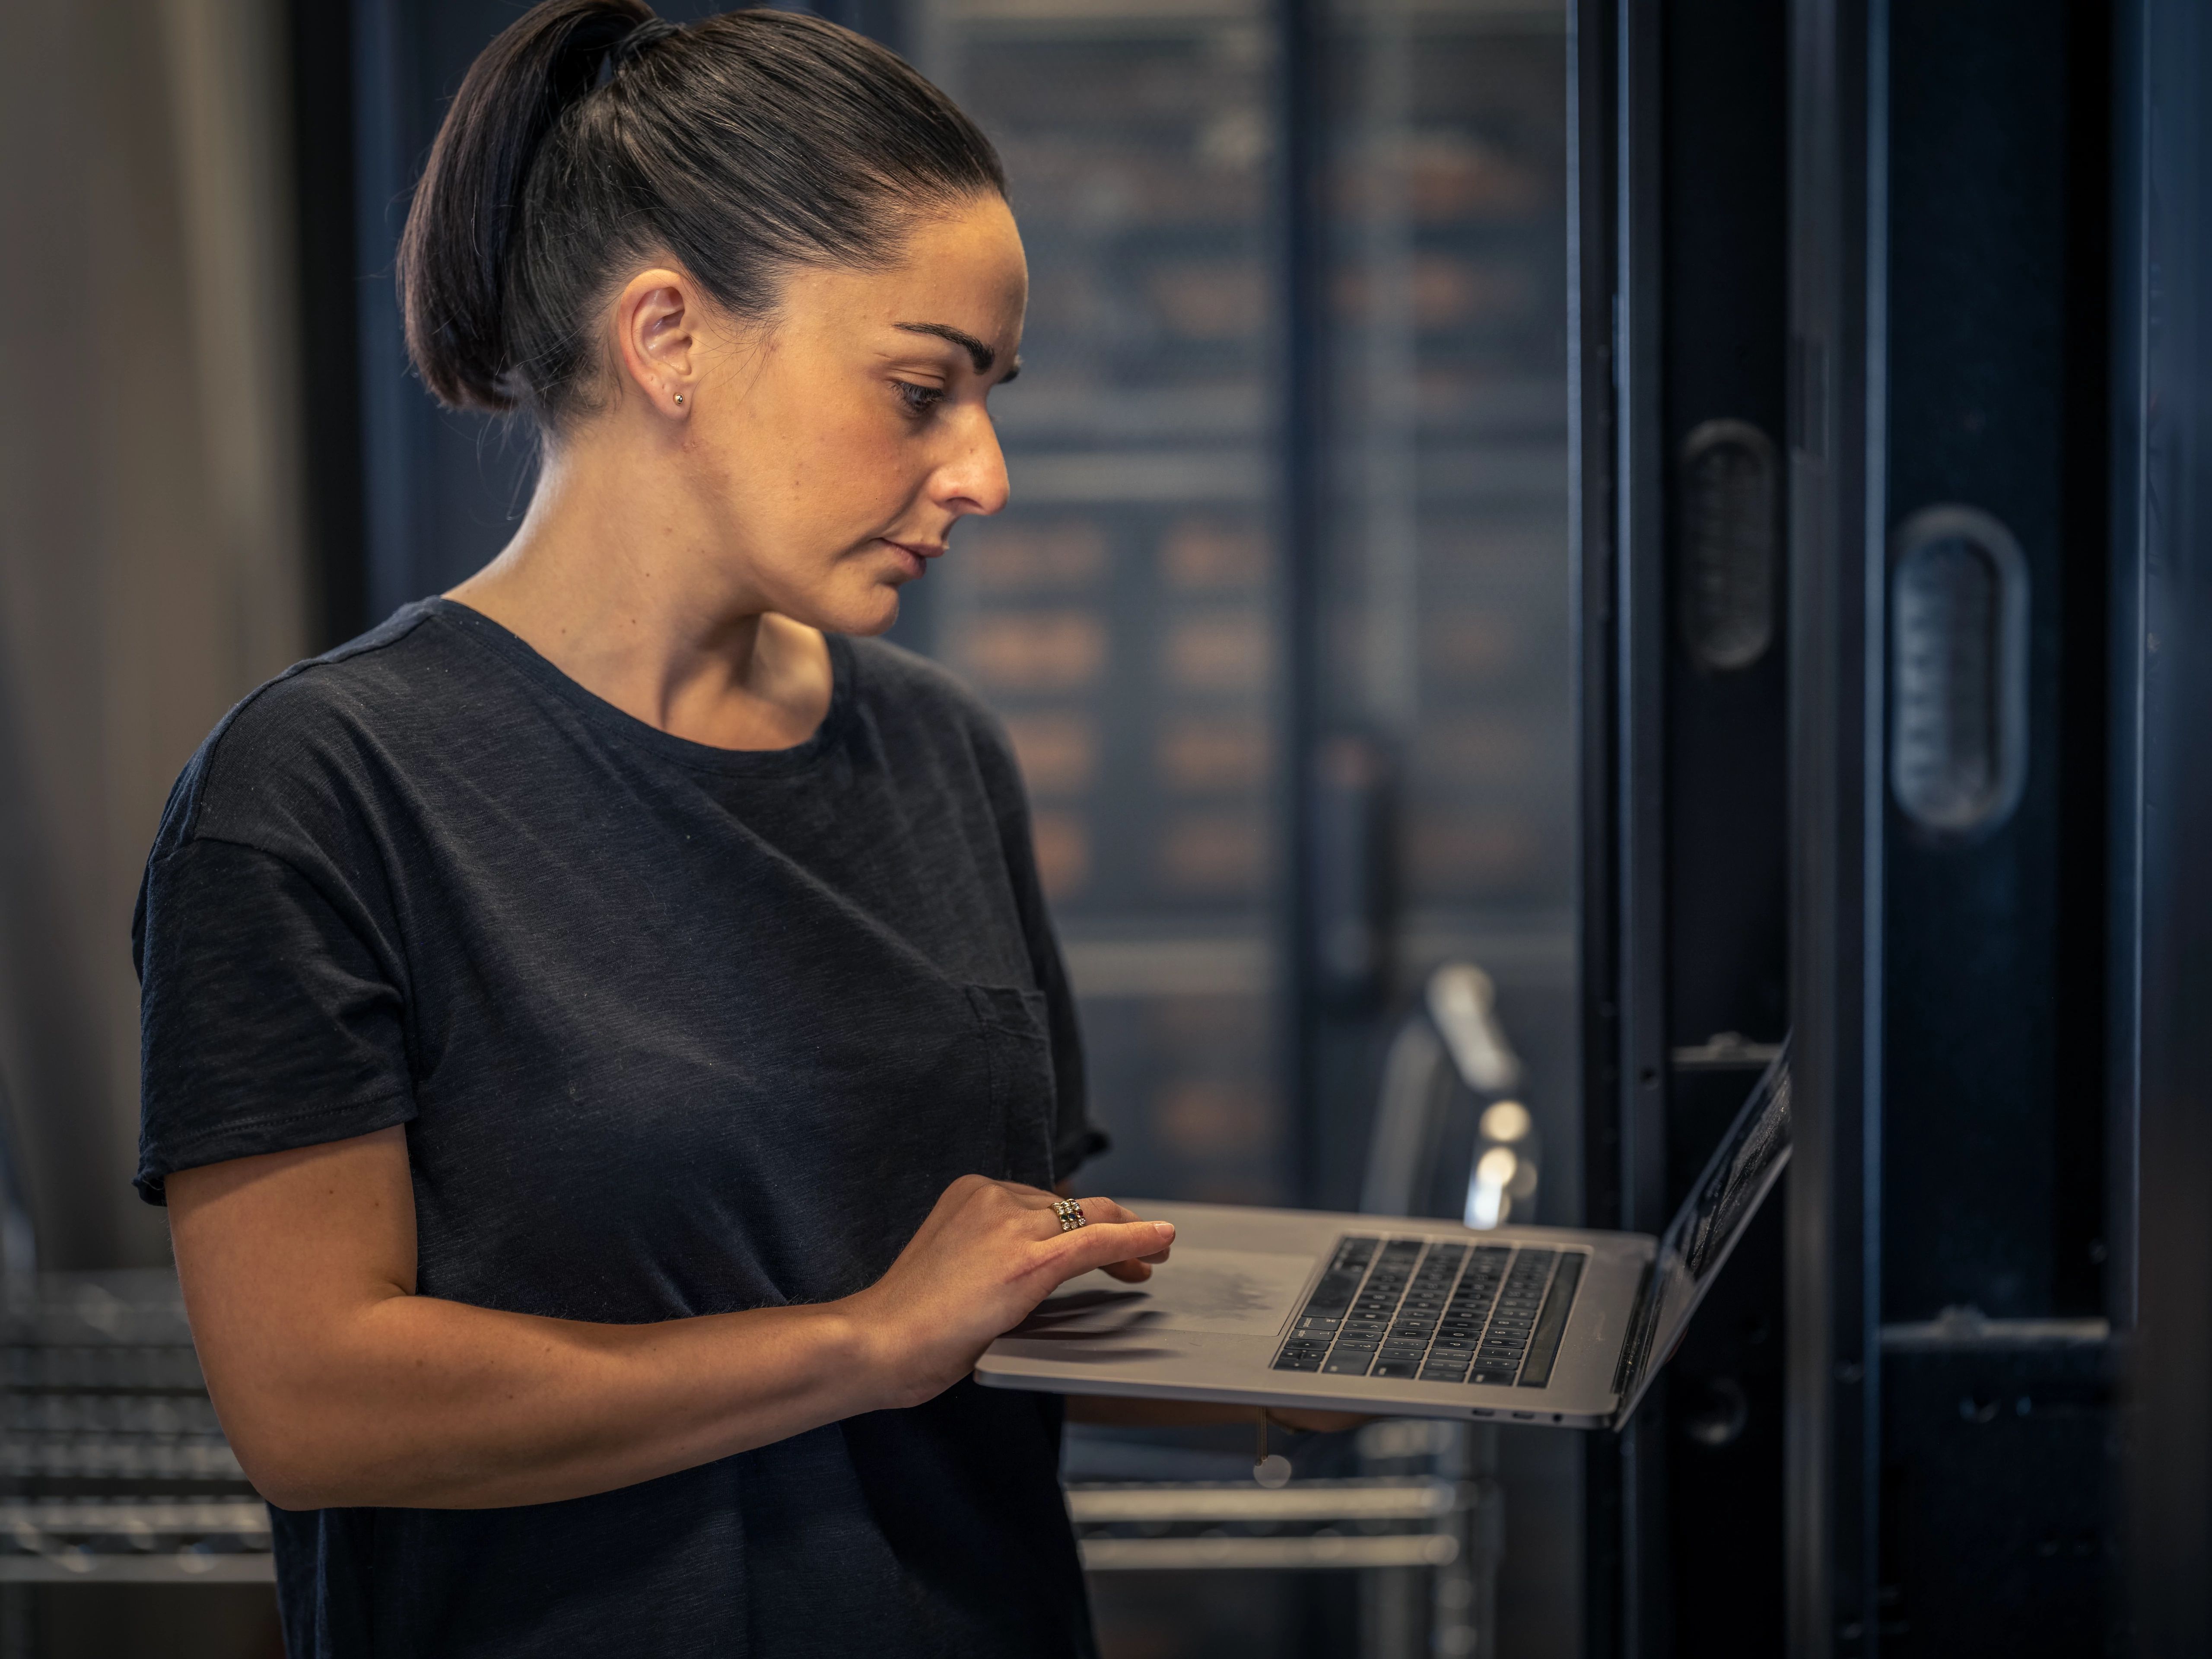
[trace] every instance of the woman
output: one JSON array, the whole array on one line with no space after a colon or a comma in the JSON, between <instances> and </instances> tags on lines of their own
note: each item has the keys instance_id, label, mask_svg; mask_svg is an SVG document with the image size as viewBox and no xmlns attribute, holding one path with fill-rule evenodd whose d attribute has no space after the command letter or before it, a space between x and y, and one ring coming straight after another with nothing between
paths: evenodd
<instances>
[{"instance_id":1,"label":"woman","mask_svg":"<svg viewBox=\"0 0 2212 1659\"><path fill-rule=\"evenodd\" d=\"M551 0L520 19L477 62L447 116L409 217L400 265L410 353L447 404L522 412L543 434L542 477L514 542L481 574L258 690L224 720L180 778L149 860L136 936L145 997L142 1192L166 1203L208 1383L244 1469L272 1503L286 1638L295 1655L1065 1655L1091 1650L1079 1567L1056 1482L1057 1404L967 1381L979 1352L1062 1281L1097 1268L1141 1280L1172 1235L1101 1198L1063 1216L1050 1191L1102 1144L1085 1116L1072 1005L1036 882L1019 778L999 727L939 671L873 641L962 517L999 510L1008 488L985 399L1015 371L1027 276L991 146L951 104L887 52L802 15L741 12L678 30L631 0Z\"/></svg>"}]
</instances>

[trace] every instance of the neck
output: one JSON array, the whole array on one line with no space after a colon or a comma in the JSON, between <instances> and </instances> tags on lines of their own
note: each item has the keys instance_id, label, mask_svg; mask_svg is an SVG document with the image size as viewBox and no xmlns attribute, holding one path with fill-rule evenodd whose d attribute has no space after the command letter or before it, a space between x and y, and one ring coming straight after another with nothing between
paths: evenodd
<instances>
[{"instance_id":1,"label":"neck","mask_svg":"<svg viewBox=\"0 0 2212 1659\"><path fill-rule=\"evenodd\" d=\"M826 647L817 631L769 612L763 599L732 574L715 526L687 489L663 487L673 479L666 459L609 452L623 446L596 444L548 452L529 511L514 539L492 563L447 595L502 624L585 689L647 724L696 741L732 749L781 749L804 740L828 708L829 667Z\"/></svg>"}]
</instances>

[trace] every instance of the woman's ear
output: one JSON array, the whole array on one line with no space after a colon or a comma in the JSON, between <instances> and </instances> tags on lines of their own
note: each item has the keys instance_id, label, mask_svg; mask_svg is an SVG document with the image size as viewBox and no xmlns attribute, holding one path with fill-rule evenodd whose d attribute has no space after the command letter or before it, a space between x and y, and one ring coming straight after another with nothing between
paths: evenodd
<instances>
[{"instance_id":1,"label":"woman's ear","mask_svg":"<svg viewBox=\"0 0 2212 1659\"><path fill-rule=\"evenodd\" d=\"M656 268L639 273L628 283L616 301L614 320L620 371L644 394L648 407L664 416L679 420L688 415L693 401L700 303L692 278L673 269Z\"/></svg>"}]
</instances>

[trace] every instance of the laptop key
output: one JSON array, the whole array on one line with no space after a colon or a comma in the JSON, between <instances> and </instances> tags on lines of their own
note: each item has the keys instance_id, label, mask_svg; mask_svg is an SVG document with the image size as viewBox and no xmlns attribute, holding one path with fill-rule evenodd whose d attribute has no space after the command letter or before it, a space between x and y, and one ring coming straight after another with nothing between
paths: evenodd
<instances>
[{"instance_id":1,"label":"laptop key","mask_svg":"<svg viewBox=\"0 0 2212 1659\"><path fill-rule=\"evenodd\" d=\"M1395 1359L1385 1358L1376 1364L1371 1374L1378 1377L1401 1378L1408 1379L1418 1377L1421 1368L1419 1359Z\"/></svg>"},{"instance_id":2,"label":"laptop key","mask_svg":"<svg viewBox=\"0 0 2212 1659\"><path fill-rule=\"evenodd\" d=\"M1324 1374L1361 1376L1366 1375L1372 1359L1365 1353L1349 1354L1336 1353L1331 1355L1322 1366Z\"/></svg>"},{"instance_id":3,"label":"laptop key","mask_svg":"<svg viewBox=\"0 0 2212 1659\"><path fill-rule=\"evenodd\" d=\"M1470 1370L1465 1379L1467 1384L1477 1386L1512 1386L1516 1372L1510 1368L1499 1369L1479 1367Z\"/></svg>"},{"instance_id":4,"label":"laptop key","mask_svg":"<svg viewBox=\"0 0 2212 1659\"><path fill-rule=\"evenodd\" d=\"M1308 1357L1285 1356L1276 1359L1272 1368L1289 1371L1315 1373L1322 1370L1323 1360L1320 1356Z\"/></svg>"}]
</instances>

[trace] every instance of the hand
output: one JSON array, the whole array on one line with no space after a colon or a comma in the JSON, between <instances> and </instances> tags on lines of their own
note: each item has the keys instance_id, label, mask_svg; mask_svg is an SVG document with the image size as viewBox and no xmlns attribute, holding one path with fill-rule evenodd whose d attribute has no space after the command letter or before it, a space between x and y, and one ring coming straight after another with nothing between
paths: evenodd
<instances>
[{"instance_id":1,"label":"hand","mask_svg":"<svg viewBox=\"0 0 2212 1659\"><path fill-rule=\"evenodd\" d=\"M952 1182L882 1279L848 1301L859 1328L874 1343L874 1364L884 1380L887 1406L919 1405L969 1374L988 1344L1018 1323L1065 1281L1099 1267L1130 1281L1149 1276L1151 1264L1167 1260L1175 1230L1169 1223L1144 1221L1109 1199L1083 1199L1087 1225L1063 1232L1048 1191L970 1175Z\"/></svg>"}]
</instances>

